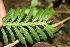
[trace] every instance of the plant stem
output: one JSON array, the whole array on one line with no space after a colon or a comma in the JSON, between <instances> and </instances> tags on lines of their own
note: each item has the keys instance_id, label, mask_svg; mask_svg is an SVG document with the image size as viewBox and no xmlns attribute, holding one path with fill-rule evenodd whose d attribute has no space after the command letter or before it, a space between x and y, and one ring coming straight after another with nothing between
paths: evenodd
<instances>
[{"instance_id":1,"label":"plant stem","mask_svg":"<svg viewBox=\"0 0 70 47\"><path fill-rule=\"evenodd\" d=\"M12 23L8 22L9 23L4 23L3 26L30 26L28 25L33 26L46 24L48 23L44 21L42 22L30 22L26 23L22 22L20 23L16 22Z\"/></svg>"},{"instance_id":2,"label":"plant stem","mask_svg":"<svg viewBox=\"0 0 70 47\"><path fill-rule=\"evenodd\" d=\"M70 19L70 16L65 19L57 23L50 25L53 27L60 26L58 25L62 24Z\"/></svg>"},{"instance_id":3,"label":"plant stem","mask_svg":"<svg viewBox=\"0 0 70 47\"><path fill-rule=\"evenodd\" d=\"M56 11L56 13L63 13L70 14L70 10L66 11Z\"/></svg>"}]
</instances>

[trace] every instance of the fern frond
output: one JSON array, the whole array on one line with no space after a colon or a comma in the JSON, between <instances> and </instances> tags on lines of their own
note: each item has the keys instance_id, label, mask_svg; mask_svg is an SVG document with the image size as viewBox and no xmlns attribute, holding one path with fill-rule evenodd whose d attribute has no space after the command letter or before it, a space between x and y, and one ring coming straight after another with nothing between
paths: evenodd
<instances>
[{"instance_id":1,"label":"fern frond","mask_svg":"<svg viewBox=\"0 0 70 47\"><path fill-rule=\"evenodd\" d=\"M5 18L3 20L3 26L5 27L1 28L1 30L3 35L4 43L7 44L8 44L8 37L7 39L8 34L7 35L6 32L6 31L9 31L7 33L11 34L10 35L12 41L15 41L17 39L18 36L19 41L23 44L25 44L26 40L27 39L32 45L34 41L32 40L35 39L38 43L40 41L40 37L44 40L46 40L48 36L47 37L45 32L47 32L50 37L53 38L54 36L53 32L54 34L57 30L50 25L49 23L50 23L53 21L48 19L51 18L51 17L54 12L54 11L55 10L46 8L45 10L43 9L37 10L39 11L36 10L34 6L31 6L29 9L29 10L28 14L24 13L28 10L24 7L20 8L22 9L18 8L16 10L12 9L10 9L10 10L7 14ZM35 14L34 16L33 14L34 10L35 11L37 11ZM4 29L8 29L6 30ZM47 15L49 16L46 16ZM41 29L41 27L42 27L42 28ZM17 34L17 37L16 36Z\"/></svg>"}]
</instances>

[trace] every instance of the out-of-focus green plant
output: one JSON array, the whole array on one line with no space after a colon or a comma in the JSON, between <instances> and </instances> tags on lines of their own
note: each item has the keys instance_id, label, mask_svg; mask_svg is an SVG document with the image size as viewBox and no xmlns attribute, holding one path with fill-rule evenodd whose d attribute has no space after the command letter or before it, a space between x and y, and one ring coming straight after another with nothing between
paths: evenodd
<instances>
[{"instance_id":1,"label":"out-of-focus green plant","mask_svg":"<svg viewBox=\"0 0 70 47\"><path fill-rule=\"evenodd\" d=\"M51 46L54 47L63 47L63 45L57 45L55 46Z\"/></svg>"}]
</instances>

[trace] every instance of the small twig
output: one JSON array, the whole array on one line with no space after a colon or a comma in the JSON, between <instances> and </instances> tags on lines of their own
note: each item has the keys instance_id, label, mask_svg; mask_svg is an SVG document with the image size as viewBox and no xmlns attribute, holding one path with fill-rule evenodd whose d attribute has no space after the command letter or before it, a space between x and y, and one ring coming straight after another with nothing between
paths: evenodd
<instances>
[{"instance_id":1,"label":"small twig","mask_svg":"<svg viewBox=\"0 0 70 47\"><path fill-rule=\"evenodd\" d=\"M62 4L59 6L60 9L63 8L67 11L69 11L70 9L68 9L66 5Z\"/></svg>"},{"instance_id":2,"label":"small twig","mask_svg":"<svg viewBox=\"0 0 70 47\"><path fill-rule=\"evenodd\" d=\"M53 7L53 3L51 3L48 7L48 8L52 8Z\"/></svg>"},{"instance_id":3,"label":"small twig","mask_svg":"<svg viewBox=\"0 0 70 47\"><path fill-rule=\"evenodd\" d=\"M66 11L56 11L56 13L63 13L70 14L70 10Z\"/></svg>"},{"instance_id":4,"label":"small twig","mask_svg":"<svg viewBox=\"0 0 70 47\"><path fill-rule=\"evenodd\" d=\"M70 19L70 16L65 19L57 23L51 25L51 26L56 27L60 25L61 24L62 24Z\"/></svg>"},{"instance_id":5,"label":"small twig","mask_svg":"<svg viewBox=\"0 0 70 47\"><path fill-rule=\"evenodd\" d=\"M3 47L12 47L18 43L19 43L19 40L18 40L14 41L14 42L9 44Z\"/></svg>"},{"instance_id":6,"label":"small twig","mask_svg":"<svg viewBox=\"0 0 70 47\"><path fill-rule=\"evenodd\" d=\"M63 5L66 10L69 11L70 9L68 9L66 5Z\"/></svg>"},{"instance_id":7,"label":"small twig","mask_svg":"<svg viewBox=\"0 0 70 47\"><path fill-rule=\"evenodd\" d=\"M18 43L19 43L19 40L18 40L14 41L14 42L9 44L3 47L12 47ZM27 47L26 42L23 42L25 43L25 46ZM25 38L23 36L23 40L25 41Z\"/></svg>"}]
</instances>

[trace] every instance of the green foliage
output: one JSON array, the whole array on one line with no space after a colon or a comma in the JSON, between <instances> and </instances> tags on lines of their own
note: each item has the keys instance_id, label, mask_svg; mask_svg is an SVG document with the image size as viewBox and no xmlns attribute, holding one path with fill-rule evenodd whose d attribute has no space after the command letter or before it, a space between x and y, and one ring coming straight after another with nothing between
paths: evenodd
<instances>
[{"instance_id":1,"label":"green foliage","mask_svg":"<svg viewBox=\"0 0 70 47\"><path fill-rule=\"evenodd\" d=\"M32 0L31 2L31 6L37 6L38 0Z\"/></svg>"},{"instance_id":2,"label":"green foliage","mask_svg":"<svg viewBox=\"0 0 70 47\"><path fill-rule=\"evenodd\" d=\"M8 42L8 39L5 31L2 27L1 29L3 36L4 42L7 46Z\"/></svg>"},{"instance_id":3,"label":"green foliage","mask_svg":"<svg viewBox=\"0 0 70 47\"><path fill-rule=\"evenodd\" d=\"M54 46L51 47L63 47L63 45L56 44L58 45Z\"/></svg>"},{"instance_id":4,"label":"green foliage","mask_svg":"<svg viewBox=\"0 0 70 47\"><path fill-rule=\"evenodd\" d=\"M62 34L62 30L58 30L60 31L57 33Z\"/></svg>"},{"instance_id":5,"label":"green foliage","mask_svg":"<svg viewBox=\"0 0 70 47\"><path fill-rule=\"evenodd\" d=\"M16 10L14 9L10 9L5 18L3 18L3 27L1 29L3 35L4 43L7 45L9 41L8 42L9 38L12 42L18 39L19 39L19 40L22 44L26 44L26 40L28 40L32 45L34 41L35 39L38 43L40 40L40 39L47 40L47 36L48 38L47 33L52 39L54 36L53 32L54 33L58 31L53 27L49 24L53 21L51 20L49 20L54 13L54 11L51 7L51 9L46 8L45 10L43 9L36 10L35 6L37 5L37 0L32 0L30 8L28 9L24 7L20 8L22 9L18 8Z\"/></svg>"},{"instance_id":6,"label":"green foliage","mask_svg":"<svg viewBox=\"0 0 70 47\"><path fill-rule=\"evenodd\" d=\"M57 47L63 47L63 45L57 45Z\"/></svg>"},{"instance_id":7,"label":"green foliage","mask_svg":"<svg viewBox=\"0 0 70 47\"><path fill-rule=\"evenodd\" d=\"M32 44L33 44L33 39L34 39L38 42L39 42L41 37L43 40L47 40L46 32L52 39L54 36L53 32L54 34L57 30L50 25L50 21L51 22L53 21L48 19L51 18L52 14L54 13L53 9L50 9L46 8L45 10L41 9L36 12L34 16L33 14L34 12L32 11L36 10L35 11L37 10L33 8L36 8L32 6L29 8L29 12L26 14L25 12L28 10L24 7L20 8L22 9L18 8L16 10L12 9L10 9L6 16L3 20L3 27L1 29L3 35L4 43L7 44L8 44L8 36L10 37L9 40L10 38L12 42L16 40L16 39L20 39L19 40L23 45L25 43L26 39ZM11 35L8 35L9 33ZM47 15L49 16L46 16Z\"/></svg>"}]
</instances>

